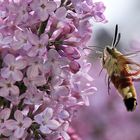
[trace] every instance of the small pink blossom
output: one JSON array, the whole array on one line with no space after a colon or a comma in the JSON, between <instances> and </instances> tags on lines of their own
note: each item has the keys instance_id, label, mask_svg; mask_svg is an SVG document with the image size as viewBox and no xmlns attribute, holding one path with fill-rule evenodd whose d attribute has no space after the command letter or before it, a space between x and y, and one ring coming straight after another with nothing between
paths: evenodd
<instances>
[{"instance_id":1,"label":"small pink blossom","mask_svg":"<svg viewBox=\"0 0 140 140\"><path fill-rule=\"evenodd\" d=\"M67 59L63 58L61 58L58 52L54 49L50 49L48 52L48 59L45 64L45 68L46 70L47 71L55 75L59 75L61 72L61 66L65 65L67 63Z\"/></svg>"},{"instance_id":2,"label":"small pink blossom","mask_svg":"<svg viewBox=\"0 0 140 140\"><path fill-rule=\"evenodd\" d=\"M5 125L6 120L10 117L11 110L8 108L3 109L0 113L0 136L1 134L5 136L9 136L11 133L11 131L6 128Z\"/></svg>"},{"instance_id":3,"label":"small pink blossom","mask_svg":"<svg viewBox=\"0 0 140 140\"><path fill-rule=\"evenodd\" d=\"M27 130L29 128L32 123L32 120L28 117L24 117L21 111L17 110L14 114L14 116L15 120L13 120L11 119L6 121L6 128L13 131L13 135L17 138L22 138L23 134L24 136L25 130Z\"/></svg>"},{"instance_id":4,"label":"small pink blossom","mask_svg":"<svg viewBox=\"0 0 140 140\"><path fill-rule=\"evenodd\" d=\"M54 9L55 10L57 6L55 2L54 1L42 0L34 0L31 4L31 8L36 12L39 17L41 21L45 21L48 17L50 13L51 14L53 11L54 13Z\"/></svg>"},{"instance_id":5,"label":"small pink blossom","mask_svg":"<svg viewBox=\"0 0 140 140\"><path fill-rule=\"evenodd\" d=\"M4 62L6 66L7 67L2 68L1 71L1 76L4 78L11 78L16 81L21 81L23 77L23 75L21 71L19 71L25 68L27 64L26 61L21 59L15 58L15 56L11 54L7 54L4 58Z\"/></svg>"},{"instance_id":6,"label":"small pink blossom","mask_svg":"<svg viewBox=\"0 0 140 140\"><path fill-rule=\"evenodd\" d=\"M57 120L53 119L53 109L48 107L47 106L46 110L45 110L40 114L36 115L34 118L37 123L40 124L40 131L45 134L50 134L52 131L57 129L60 125L60 124Z\"/></svg>"},{"instance_id":7,"label":"small pink blossom","mask_svg":"<svg viewBox=\"0 0 140 140\"><path fill-rule=\"evenodd\" d=\"M10 116L11 110L8 108L3 109L5 110L0 111L0 122L5 122Z\"/></svg>"},{"instance_id":8,"label":"small pink blossom","mask_svg":"<svg viewBox=\"0 0 140 140\"><path fill-rule=\"evenodd\" d=\"M11 47L15 50L21 49L28 50L30 50L28 49L32 47L32 46L28 39L29 30L28 32L28 30L26 31L17 30L16 29L14 38L11 44Z\"/></svg>"},{"instance_id":9,"label":"small pink blossom","mask_svg":"<svg viewBox=\"0 0 140 140\"><path fill-rule=\"evenodd\" d=\"M43 92L37 90L37 88L33 87L32 87L28 88L29 89L25 92L27 93L24 93L24 97L25 95L24 99L24 103L30 105L35 104L33 105L38 105L42 103L43 99Z\"/></svg>"},{"instance_id":10,"label":"small pink blossom","mask_svg":"<svg viewBox=\"0 0 140 140\"><path fill-rule=\"evenodd\" d=\"M14 10L17 10L16 20L15 19L16 24L23 23L21 22L25 23L28 19L29 17L28 8L28 3L23 1L21 4L21 1L19 5L16 5L18 6L18 10L16 6L16 9Z\"/></svg>"},{"instance_id":11,"label":"small pink blossom","mask_svg":"<svg viewBox=\"0 0 140 140\"><path fill-rule=\"evenodd\" d=\"M70 123L66 122L62 124L60 128L59 126L58 132L57 130L58 137L63 139L64 140L71 140L71 139L68 133L69 124Z\"/></svg>"},{"instance_id":12,"label":"small pink blossom","mask_svg":"<svg viewBox=\"0 0 140 140\"><path fill-rule=\"evenodd\" d=\"M0 82L0 96L5 97L13 95L16 96L14 95L19 95L19 89L15 84L14 86L15 82L11 80L1 79Z\"/></svg>"},{"instance_id":13,"label":"small pink blossom","mask_svg":"<svg viewBox=\"0 0 140 140\"><path fill-rule=\"evenodd\" d=\"M32 33L30 33L29 40L32 45L32 46L28 51L28 56L33 57L37 56L37 55L41 56L45 55L46 52L47 54L47 48L46 47L48 44L48 35L47 34L43 34L39 37L36 35Z\"/></svg>"},{"instance_id":14,"label":"small pink blossom","mask_svg":"<svg viewBox=\"0 0 140 140\"><path fill-rule=\"evenodd\" d=\"M92 10L93 8L92 13L92 14L97 22L107 22L107 20L106 20L104 15L103 14L104 10L105 12L105 5L101 2L95 2L93 5Z\"/></svg>"},{"instance_id":15,"label":"small pink blossom","mask_svg":"<svg viewBox=\"0 0 140 140\"><path fill-rule=\"evenodd\" d=\"M29 77L35 77L41 75L43 75L45 72L44 68L44 64L43 59L39 59L39 58L34 57L32 58L27 59L28 61L29 68L28 66L27 71L26 73L28 78Z\"/></svg>"}]
</instances>

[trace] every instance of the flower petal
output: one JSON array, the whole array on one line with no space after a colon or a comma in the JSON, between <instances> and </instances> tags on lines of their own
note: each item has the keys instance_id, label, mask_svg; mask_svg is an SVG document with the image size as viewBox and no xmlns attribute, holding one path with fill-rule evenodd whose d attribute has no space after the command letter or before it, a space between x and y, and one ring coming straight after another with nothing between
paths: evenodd
<instances>
[{"instance_id":1,"label":"flower petal","mask_svg":"<svg viewBox=\"0 0 140 140\"><path fill-rule=\"evenodd\" d=\"M15 60L15 56L11 55L12 54L7 54L4 58L4 63L9 66L10 65L14 64Z\"/></svg>"},{"instance_id":2,"label":"flower petal","mask_svg":"<svg viewBox=\"0 0 140 140\"><path fill-rule=\"evenodd\" d=\"M41 125L40 127L40 131L45 134L49 134L53 131L51 130L47 127L47 126Z\"/></svg>"},{"instance_id":3,"label":"flower petal","mask_svg":"<svg viewBox=\"0 0 140 140\"><path fill-rule=\"evenodd\" d=\"M46 8L48 12L53 12L57 7L56 3L53 1L48 1L46 6L48 7Z\"/></svg>"},{"instance_id":4,"label":"flower petal","mask_svg":"<svg viewBox=\"0 0 140 140\"><path fill-rule=\"evenodd\" d=\"M6 88L1 88L0 91L0 96L3 97L7 97L9 94L9 90Z\"/></svg>"},{"instance_id":5,"label":"flower petal","mask_svg":"<svg viewBox=\"0 0 140 140\"><path fill-rule=\"evenodd\" d=\"M45 109L43 116L44 114L44 118L46 122L50 119L52 118L53 114L53 109L48 107L47 109L46 107L46 111Z\"/></svg>"},{"instance_id":6,"label":"flower petal","mask_svg":"<svg viewBox=\"0 0 140 140\"><path fill-rule=\"evenodd\" d=\"M49 60L52 60L50 61L54 60L58 60L59 56L58 52L56 50L52 49L50 49L48 53L48 56Z\"/></svg>"},{"instance_id":7,"label":"flower petal","mask_svg":"<svg viewBox=\"0 0 140 140\"><path fill-rule=\"evenodd\" d=\"M15 130L14 135L16 138L22 138L23 134L24 136L24 130L25 132L24 128L20 127L22 128L19 127Z\"/></svg>"},{"instance_id":8,"label":"flower petal","mask_svg":"<svg viewBox=\"0 0 140 140\"><path fill-rule=\"evenodd\" d=\"M23 75L21 71L17 70L16 70L10 74L12 74L12 76L13 80L17 81L21 81L23 77Z\"/></svg>"},{"instance_id":9,"label":"flower petal","mask_svg":"<svg viewBox=\"0 0 140 140\"><path fill-rule=\"evenodd\" d=\"M22 122L23 120L23 115L21 111L17 110L14 115L15 118L18 122Z\"/></svg>"},{"instance_id":10,"label":"flower petal","mask_svg":"<svg viewBox=\"0 0 140 140\"><path fill-rule=\"evenodd\" d=\"M46 84L46 78L42 75L35 77L33 83L37 86L41 86L45 84Z\"/></svg>"},{"instance_id":11,"label":"flower petal","mask_svg":"<svg viewBox=\"0 0 140 140\"><path fill-rule=\"evenodd\" d=\"M12 95L19 95L19 88L17 86L13 85L10 89Z\"/></svg>"},{"instance_id":12,"label":"flower petal","mask_svg":"<svg viewBox=\"0 0 140 140\"><path fill-rule=\"evenodd\" d=\"M38 76L39 72L38 67L36 66L30 66L27 70L27 76L31 78L31 77L35 77Z\"/></svg>"},{"instance_id":13,"label":"flower petal","mask_svg":"<svg viewBox=\"0 0 140 140\"><path fill-rule=\"evenodd\" d=\"M54 120L49 120L47 123L47 127L54 130L55 129L57 129L60 125L60 123L58 121Z\"/></svg>"},{"instance_id":14,"label":"flower petal","mask_svg":"<svg viewBox=\"0 0 140 140\"><path fill-rule=\"evenodd\" d=\"M14 120L7 120L5 123L5 127L10 130L15 130L18 126L16 121Z\"/></svg>"},{"instance_id":15,"label":"flower petal","mask_svg":"<svg viewBox=\"0 0 140 140\"><path fill-rule=\"evenodd\" d=\"M30 118L26 117L23 121L23 126L24 128L28 128L32 123L32 120Z\"/></svg>"},{"instance_id":16,"label":"flower petal","mask_svg":"<svg viewBox=\"0 0 140 140\"><path fill-rule=\"evenodd\" d=\"M0 118L6 120L9 118L11 111L9 108L7 108L3 109L0 113Z\"/></svg>"},{"instance_id":17,"label":"flower petal","mask_svg":"<svg viewBox=\"0 0 140 140\"><path fill-rule=\"evenodd\" d=\"M15 65L18 70L19 69L24 69L26 67L27 63L25 60L20 60L22 59L18 60L15 62Z\"/></svg>"},{"instance_id":18,"label":"flower petal","mask_svg":"<svg viewBox=\"0 0 140 140\"><path fill-rule=\"evenodd\" d=\"M38 48L35 46L31 46L33 47L29 50L28 55L28 56L32 57L36 56L38 52Z\"/></svg>"},{"instance_id":19,"label":"flower petal","mask_svg":"<svg viewBox=\"0 0 140 140\"><path fill-rule=\"evenodd\" d=\"M42 124L43 120L42 116L43 115L39 114L35 116L34 119L38 124Z\"/></svg>"},{"instance_id":20,"label":"flower petal","mask_svg":"<svg viewBox=\"0 0 140 140\"><path fill-rule=\"evenodd\" d=\"M65 7L61 7L57 9L55 13L57 18L60 19L64 19L66 16L67 11Z\"/></svg>"},{"instance_id":21,"label":"flower petal","mask_svg":"<svg viewBox=\"0 0 140 140\"><path fill-rule=\"evenodd\" d=\"M4 78L9 78L11 74L11 71L9 71L9 68L2 68L1 71L1 76Z\"/></svg>"},{"instance_id":22,"label":"flower petal","mask_svg":"<svg viewBox=\"0 0 140 140\"><path fill-rule=\"evenodd\" d=\"M62 131L61 134L64 139L65 140L70 140L70 136L64 131Z\"/></svg>"},{"instance_id":23,"label":"flower petal","mask_svg":"<svg viewBox=\"0 0 140 140\"><path fill-rule=\"evenodd\" d=\"M48 44L48 40L49 38L47 34L42 34L41 36L40 43L43 45L47 45Z\"/></svg>"}]
</instances>

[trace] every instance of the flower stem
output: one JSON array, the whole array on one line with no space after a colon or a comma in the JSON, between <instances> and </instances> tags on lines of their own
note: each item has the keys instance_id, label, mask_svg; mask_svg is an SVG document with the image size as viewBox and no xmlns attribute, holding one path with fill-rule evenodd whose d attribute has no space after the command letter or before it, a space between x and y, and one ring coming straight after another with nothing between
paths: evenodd
<instances>
[{"instance_id":1,"label":"flower stem","mask_svg":"<svg viewBox=\"0 0 140 140\"><path fill-rule=\"evenodd\" d=\"M48 16L47 20L46 20L42 22L41 23L38 30L38 34L39 36L44 33L45 30L50 16Z\"/></svg>"}]
</instances>

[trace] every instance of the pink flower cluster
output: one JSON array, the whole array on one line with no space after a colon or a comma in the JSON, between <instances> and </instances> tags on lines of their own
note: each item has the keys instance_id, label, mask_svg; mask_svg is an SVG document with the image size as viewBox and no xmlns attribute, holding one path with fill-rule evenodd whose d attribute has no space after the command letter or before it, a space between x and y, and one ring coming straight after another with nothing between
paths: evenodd
<instances>
[{"instance_id":1,"label":"pink flower cluster","mask_svg":"<svg viewBox=\"0 0 140 140\"><path fill-rule=\"evenodd\" d=\"M92 0L24 0L26 1L18 0L1 0L0 3L0 139L11 140L25 139L30 140L36 139L41 140L70 140L72 136L67 133L71 121L79 106L89 104L87 96L95 92L96 88L92 86L93 78L88 73L91 65L84 59L83 49L86 45L92 33L91 26L89 19L100 22L106 22L105 18L103 14L105 7L102 2L93 3Z\"/></svg>"}]
</instances>

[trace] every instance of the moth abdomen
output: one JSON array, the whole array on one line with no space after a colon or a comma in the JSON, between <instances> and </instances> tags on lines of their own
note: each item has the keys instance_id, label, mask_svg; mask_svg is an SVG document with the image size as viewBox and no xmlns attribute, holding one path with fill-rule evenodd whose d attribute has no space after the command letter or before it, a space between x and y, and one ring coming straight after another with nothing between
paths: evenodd
<instances>
[{"instance_id":1,"label":"moth abdomen","mask_svg":"<svg viewBox=\"0 0 140 140\"><path fill-rule=\"evenodd\" d=\"M120 76L113 74L112 73L111 80L112 82L117 89L120 88L122 89L130 86L133 85L132 80L132 78L130 77L126 77L122 75L118 75Z\"/></svg>"}]
</instances>

